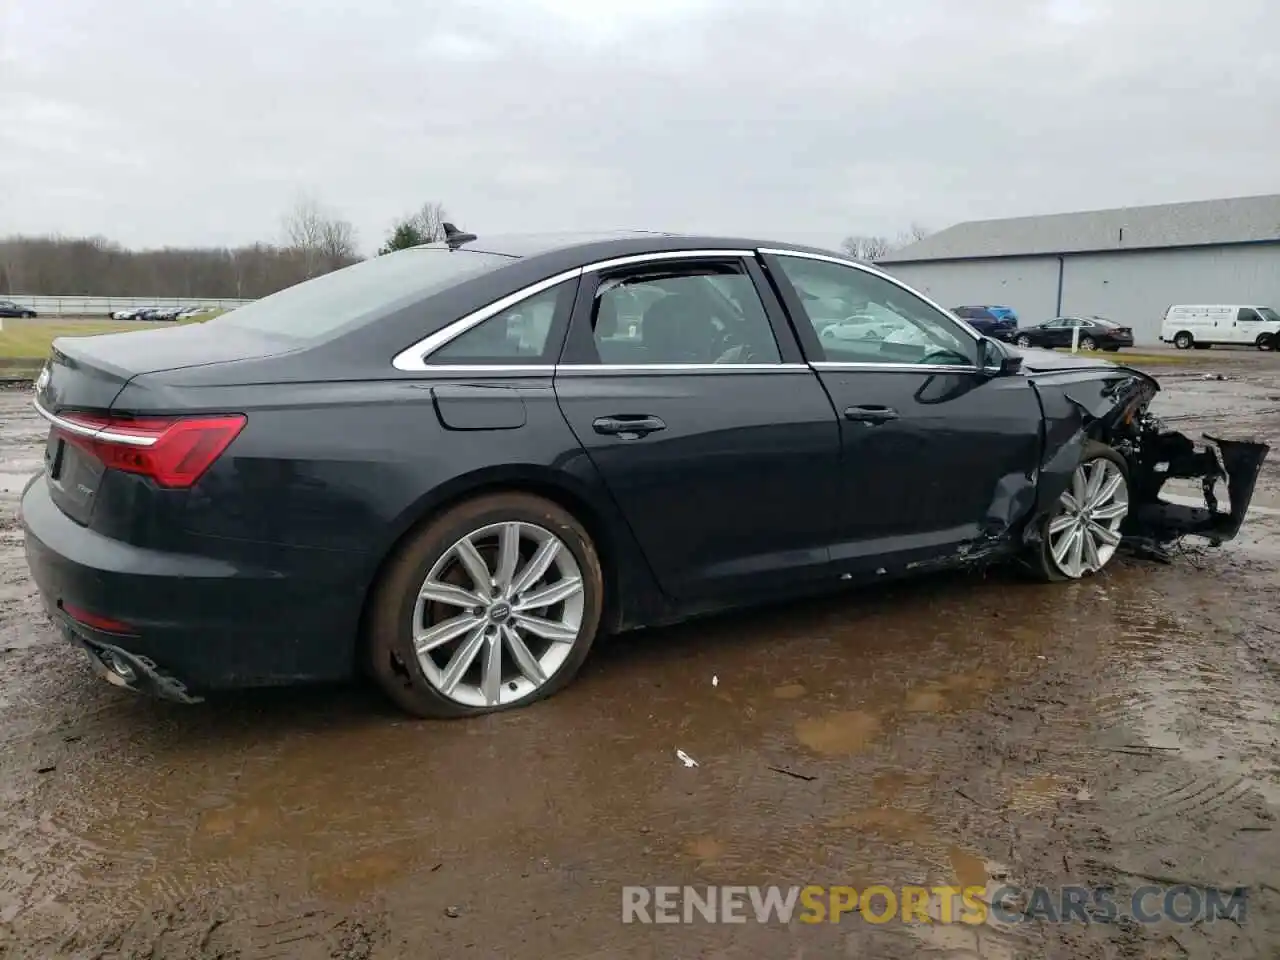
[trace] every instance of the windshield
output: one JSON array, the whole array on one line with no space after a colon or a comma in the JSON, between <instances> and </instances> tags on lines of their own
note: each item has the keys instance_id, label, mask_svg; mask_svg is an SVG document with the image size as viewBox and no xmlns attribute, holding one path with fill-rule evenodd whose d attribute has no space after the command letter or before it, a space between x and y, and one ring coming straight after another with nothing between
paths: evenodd
<instances>
[{"instance_id":1,"label":"windshield","mask_svg":"<svg viewBox=\"0 0 1280 960\"><path fill-rule=\"evenodd\" d=\"M1280 322L1280 314L1275 309L1268 307L1259 307L1257 311L1263 320L1274 322Z\"/></svg>"},{"instance_id":2,"label":"windshield","mask_svg":"<svg viewBox=\"0 0 1280 960\"><path fill-rule=\"evenodd\" d=\"M440 291L461 281L515 261L507 256L460 251L407 249L373 258L295 285L216 317L206 323L232 326L271 336L313 339L382 314L402 302Z\"/></svg>"}]
</instances>

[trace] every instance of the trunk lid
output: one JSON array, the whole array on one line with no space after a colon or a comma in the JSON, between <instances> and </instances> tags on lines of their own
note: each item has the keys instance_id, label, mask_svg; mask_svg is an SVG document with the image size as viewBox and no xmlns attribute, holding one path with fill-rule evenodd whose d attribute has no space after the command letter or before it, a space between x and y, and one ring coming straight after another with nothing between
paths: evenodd
<instances>
[{"instance_id":1,"label":"trunk lid","mask_svg":"<svg viewBox=\"0 0 1280 960\"><path fill-rule=\"evenodd\" d=\"M216 327L197 324L176 328L54 339L50 358L34 383L37 408L52 423L43 459L51 498L63 512L81 525L90 525L99 488L107 468L85 440L94 435L93 418L107 415L124 387L135 377L159 371L258 358L289 352L295 345L227 326Z\"/></svg>"}]
</instances>

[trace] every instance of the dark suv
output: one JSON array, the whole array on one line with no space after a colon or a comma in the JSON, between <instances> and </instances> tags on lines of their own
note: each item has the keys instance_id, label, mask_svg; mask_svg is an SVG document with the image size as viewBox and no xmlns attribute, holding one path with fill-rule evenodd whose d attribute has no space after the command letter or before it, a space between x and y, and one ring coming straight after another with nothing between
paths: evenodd
<instances>
[{"instance_id":1,"label":"dark suv","mask_svg":"<svg viewBox=\"0 0 1280 960\"><path fill-rule=\"evenodd\" d=\"M952 307L952 313L964 320L979 333L1009 342L1017 326L1017 313L1011 308L1006 306L990 305Z\"/></svg>"}]
</instances>

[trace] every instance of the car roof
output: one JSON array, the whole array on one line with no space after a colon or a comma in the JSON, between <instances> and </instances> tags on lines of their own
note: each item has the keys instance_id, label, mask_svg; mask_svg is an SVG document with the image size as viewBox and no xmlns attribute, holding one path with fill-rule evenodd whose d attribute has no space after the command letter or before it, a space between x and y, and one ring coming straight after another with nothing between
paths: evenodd
<instances>
[{"instance_id":1,"label":"car roof","mask_svg":"<svg viewBox=\"0 0 1280 960\"><path fill-rule=\"evenodd\" d=\"M457 245L459 250L505 256L521 259L546 258L553 261L570 261L587 262L644 253L707 249L751 249L768 248L819 254L851 262L862 262L837 251L773 240L653 231L628 230L601 232L568 232L480 235ZM420 249L448 249L448 243L440 242L422 245Z\"/></svg>"}]
</instances>

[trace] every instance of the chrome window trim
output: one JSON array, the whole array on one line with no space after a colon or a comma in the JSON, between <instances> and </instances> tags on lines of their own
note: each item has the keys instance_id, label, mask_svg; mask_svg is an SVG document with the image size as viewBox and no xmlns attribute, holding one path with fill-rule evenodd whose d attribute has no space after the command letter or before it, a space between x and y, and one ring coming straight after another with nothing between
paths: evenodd
<instances>
[{"instance_id":1,"label":"chrome window trim","mask_svg":"<svg viewBox=\"0 0 1280 960\"><path fill-rule=\"evenodd\" d=\"M983 339L982 335L961 318L955 315L935 301L902 281L874 267L848 259L830 255L774 248L760 248L758 252L763 255L786 256L828 262L857 269L885 280L920 299L941 313L946 318L955 323L978 344Z\"/></svg>"},{"instance_id":2,"label":"chrome window trim","mask_svg":"<svg viewBox=\"0 0 1280 960\"><path fill-rule=\"evenodd\" d=\"M620 364L561 364L556 367L556 375L608 375L612 374L633 375L695 374L772 373L797 373L810 371L809 365L801 363L780 363L763 364L741 363L708 364L696 363Z\"/></svg>"},{"instance_id":3,"label":"chrome window trim","mask_svg":"<svg viewBox=\"0 0 1280 960\"><path fill-rule=\"evenodd\" d=\"M663 251L617 257L599 261L565 271L522 288L449 324L399 352L391 362L395 369L407 372L433 372L451 369L462 369L463 365L433 364L427 363L429 355L454 339L493 316L560 283L592 273L621 266L677 259L755 258L756 251L740 249L700 249L696 250ZM482 365L492 369L502 365Z\"/></svg>"},{"instance_id":4,"label":"chrome window trim","mask_svg":"<svg viewBox=\"0 0 1280 960\"><path fill-rule=\"evenodd\" d=\"M155 444L157 437L141 437L118 433L108 430L91 428L56 415L47 410L35 399L33 404L38 414L54 426L69 433L82 436L141 447L148 447Z\"/></svg>"},{"instance_id":5,"label":"chrome window trim","mask_svg":"<svg viewBox=\"0 0 1280 960\"><path fill-rule=\"evenodd\" d=\"M582 268L573 268L529 285L499 299L451 323L415 343L393 357L392 366L402 371L421 371L450 366L446 364L429 365L425 362L429 354L493 316L560 283L582 276Z\"/></svg>"},{"instance_id":6,"label":"chrome window trim","mask_svg":"<svg viewBox=\"0 0 1280 960\"><path fill-rule=\"evenodd\" d=\"M863 362L816 361L810 365L816 370L821 371L861 370L889 372L914 372L976 374L981 368L971 365L922 364Z\"/></svg>"}]
</instances>

